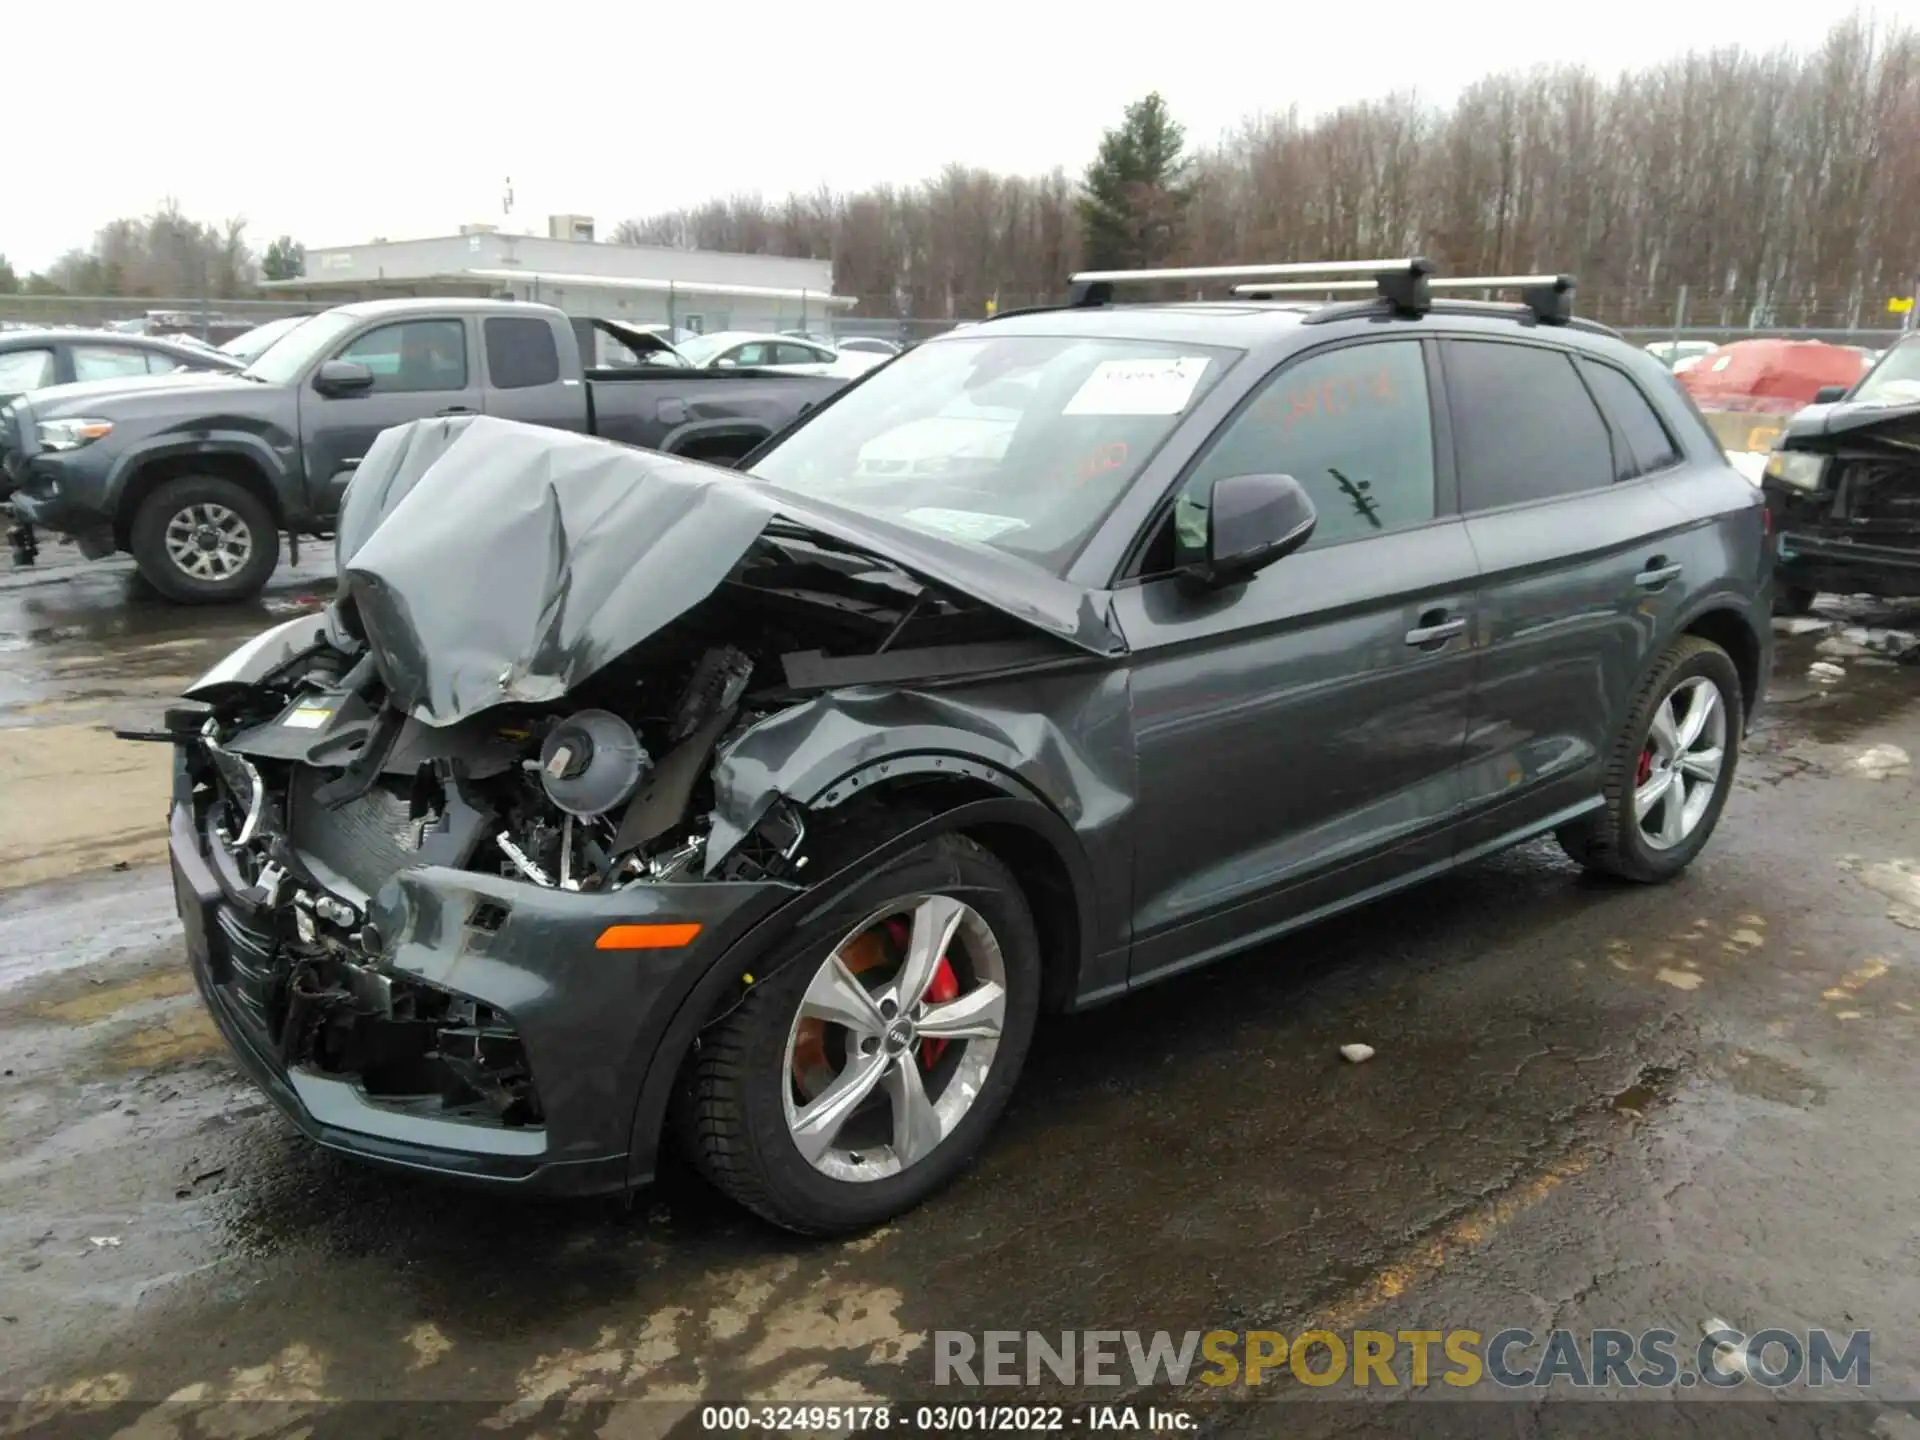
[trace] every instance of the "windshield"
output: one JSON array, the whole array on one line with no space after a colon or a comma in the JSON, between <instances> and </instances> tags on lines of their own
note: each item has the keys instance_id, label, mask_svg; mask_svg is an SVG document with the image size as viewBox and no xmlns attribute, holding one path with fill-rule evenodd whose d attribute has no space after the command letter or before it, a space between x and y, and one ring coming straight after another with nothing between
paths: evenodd
<instances>
[{"instance_id":1,"label":"windshield","mask_svg":"<svg viewBox=\"0 0 1920 1440\"><path fill-rule=\"evenodd\" d=\"M1858 386L1850 399L1860 403L1891 404L1920 403L1920 340L1909 340L1893 347L1884 356L1878 365Z\"/></svg>"},{"instance_id":2,"label":"windshield","mask_svg":"<svg viewBox=\"0 0 1920 1440\"><path fill-rule=\"evenodd\" d=\"M675 348L692 366L701 367L731 343L731 337L724 335L714 336L697 336L675 344Z\"/></svg>"},{"instance_id":3,"label":"windshield","mask_svg":"<svg viewBox=\"0 0 1920 1440\"><path fill-rule=\"evenodd\" d=\"M305 321L306 316L293 316L267 322L232 339L218 348L246 364L251 364L293 329Z\"/></svg>"},{"instance_id":4,"label":"windshield","mask_svg":"<svg viewBox=\"0 0 1920 1440\"><path fill-rule=\"evenodd\" d=\"M278 343L271 346L252 363L244 373L256 379L275 384L290 384L297 380L312 362L327 353L330 348L360 321L358 316L339 310L323 313L294 328Z\"/></svg>"},{"instance_id":5,"label":"windshield","mask_svg":"<svg viewBox=\"0 0 1920 1440\"><path fill-rule=\"evenodd\" d=\"M752 473L777 486L944 536L991 545L1060 572L1196 399L1207 391L1240 352L1210 347L1100 338L1004 336L941 341L918 347L878 371L760 458Z\"/></svg>"}]
</instances>

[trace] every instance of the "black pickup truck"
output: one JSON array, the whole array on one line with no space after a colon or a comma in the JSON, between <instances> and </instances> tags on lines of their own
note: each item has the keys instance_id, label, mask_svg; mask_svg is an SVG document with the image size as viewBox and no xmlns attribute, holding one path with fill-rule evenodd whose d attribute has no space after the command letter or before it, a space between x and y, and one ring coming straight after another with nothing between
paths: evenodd
<instances>
[{"instance_id":1,"label":"black pickup truck","mask_svg":"<svg viewBox=\"0 0 1920 1440\"><path fill-rule=\"evenodd\" d=\"M330 534L346 485L377 433L434 415L484 414L577 432L695 459L730 464L848 382L842 378L735 369L686 369L658 336L610 321L573 318L542 304L474 299L420 299L352 304L323 313L298 326L239 374L59 386L31 393L0 412L0 451L19 520L72 537L90 559L126 550L157 590L180 603L232 601L258 593L276 567L282 530L292 537ZM598 368L590 363L603 334L639 360L628 369Z\"/></svg>"}]
</instances>

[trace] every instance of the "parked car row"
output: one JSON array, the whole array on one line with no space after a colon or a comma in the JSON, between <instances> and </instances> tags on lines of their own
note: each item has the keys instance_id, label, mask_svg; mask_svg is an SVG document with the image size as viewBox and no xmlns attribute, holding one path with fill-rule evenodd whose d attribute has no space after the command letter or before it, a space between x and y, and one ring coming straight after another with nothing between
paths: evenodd
<instances>
[{"instance_id":1,"label":"parked car row","mask_svg":"<svg viewBox=\"0 0 1920 1440\"><path fill-rule=\"evenodd\" d=\"M69 329L16 329L0 333L0 412L22 394L66 384L122 381L174 374L237 371L245 367L240 359L199 344L112 331ZM33 525L13 516L6 525L9 550L16 564L33 564L39 550ZM0 503L7 502L14 484L0 455Z\"/></svg>"},{"instance_id":2,"label":"parked car row","mask_svg":"<svg viewBox=\"0 0 1920 1440\"><path fill-rule=\"evenodd\" d=\"M32 560L34 527L66 534L91 559L124 550L160 592L180 602L227 601L257 593L277 565L280 536L331 534L347 484L379 432L424 417L486 413L723 464L734 462L882 357L821 361L809 347L804 362L782 366L761 340L727 341L695 363L657 335L608 321L576 320L551 307L516 302L448 299L366 303L280 321L268 335L237 337L229 354L133 336L112 337L130 359L92 384L36 385L86 377L83 341L41 346L51 358L15 360L28 391L0 412L0 467L12 488L17 556ZM608 335L622 352L675 362L613 369L589 365L579 329Z\"/></svg>"}]
</instances>

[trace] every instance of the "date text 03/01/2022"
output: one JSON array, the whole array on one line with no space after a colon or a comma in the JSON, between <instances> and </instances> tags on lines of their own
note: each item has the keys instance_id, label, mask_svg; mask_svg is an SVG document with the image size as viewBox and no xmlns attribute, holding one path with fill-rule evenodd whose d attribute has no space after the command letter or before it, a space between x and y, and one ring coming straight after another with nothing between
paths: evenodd
<instances>
[{"instance_id":1,"label":"date text 03/01/2022","mask_svg":"<svg viewBox=\"0 0 1920 1440\"><path fill-rule=\"evenodd\" d=\"M992 1432L1139 1431L1178 1433L1198 1428L1194 1415L1182 1409L1120 1404L1087 1406L952 1404L903 1406L851 1405L708 1405L701 1410L701 1429L712 1433L747 1434L883 1432L976 1434Z\"/></svg>"}]
</instances>

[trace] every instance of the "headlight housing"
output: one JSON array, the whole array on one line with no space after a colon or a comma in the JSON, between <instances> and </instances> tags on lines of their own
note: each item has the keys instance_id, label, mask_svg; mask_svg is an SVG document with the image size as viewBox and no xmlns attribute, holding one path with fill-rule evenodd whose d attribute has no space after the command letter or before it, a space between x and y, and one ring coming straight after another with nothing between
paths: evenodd
<instances>
[{"instance_id":1,"label":"headlight housing","mask_svg":"<svg viewBox=\"0 0 1920 1440\"><path fill-rule=\"evenodd\" d=\"M1765 476L1790 486L1812 492L1821 489L1829 463L1829 457L1776 450L1770 456L1764 472Z\"/></svg>"},{"instance_id":2,"label":"headlight housing","mask_svg":"<svg viewBox=\"0 0 1920 1440\"><path fill-rule=\"evenodd\" d=\"M43 449L54 451L68 451L80 448L110 434L113 428L112 421L98 418L76 417L38 422L37 429L38 442Z\"/></svg>"}]
</instances>

